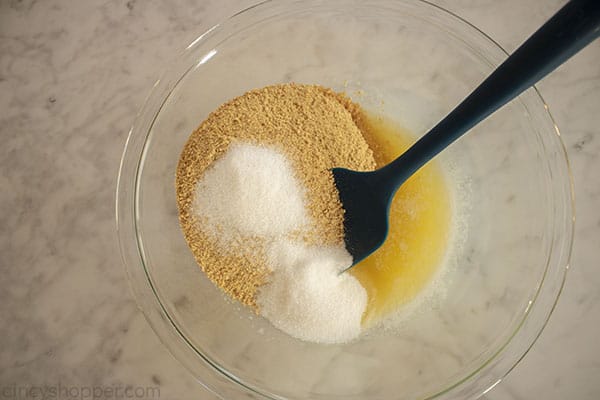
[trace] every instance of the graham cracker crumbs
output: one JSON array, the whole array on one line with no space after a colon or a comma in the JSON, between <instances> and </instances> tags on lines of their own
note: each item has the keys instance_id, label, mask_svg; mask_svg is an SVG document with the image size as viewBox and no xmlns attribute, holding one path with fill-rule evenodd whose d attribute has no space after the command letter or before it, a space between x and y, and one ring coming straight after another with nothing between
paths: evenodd
<instances>
[{"instance_id":1,"label":"graham cracker crumbs","mask_svg":"<svg viewBox=\"0 0 600 400\"><path fill-rule=\"evenodd\" d=\"M307 244L338 245L343 243L343 211L330 169L334 167L343 167L356 170L373 170L376 166L373 154L360 130L362 115L361 108L344 95L317 85L291 84L274 85L250 91L220 106L192 133L182 152L176 172L176 188L180 223L186 240L201 268L212 281L228 294L242 303L257 309L255 296L258 288L267 282L269 271L264 254L258 251L223 252L202 228L202 224L193 209L195 186L212 163L225 153L232 142L239 141L276 147L287 156L305 190L308 211L312 222L310 232L302 238ZM281 204L281 212L285 212L285 204ZM247 243L238 243L240 250Z\"/></svg>"}]
</instances>

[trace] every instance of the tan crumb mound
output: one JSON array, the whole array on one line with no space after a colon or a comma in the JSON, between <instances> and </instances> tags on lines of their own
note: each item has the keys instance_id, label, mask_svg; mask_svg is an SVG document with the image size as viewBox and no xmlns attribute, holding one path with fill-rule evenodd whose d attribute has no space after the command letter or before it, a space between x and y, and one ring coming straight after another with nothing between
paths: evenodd
<instances>
[{"instance_id":1,"label":"tan crumb mound","mask_svg":"<svg viewBox=\"0 0 600 400\"><path fill-rule=\"evenodd\" d=\"M289 83L270 86L250 91L220 106L192 133L181 154L176 174L176 188L180 222L186 240L196 260L208 277L230 296L257 310L256 299L257 289L267 281L269 272L264 255L257 246L257 251L243 251L233 254L226 254L202 229L200 218L201 210L193 210L193 198L196 184L213 162L226 152L230 144L236 141L273 146L286 155L296 173L296 178L304 185L307 205L312 224L310 233L302 238L309 244L334 245L343 243L343 211L330 169L334 167L343 167L356 170L372 170L376 166L373 154L359 129L363 111L345 95L317 85L306 85ZM285 203L280 206L285 212Z\"/></svg>"}]
</instances>

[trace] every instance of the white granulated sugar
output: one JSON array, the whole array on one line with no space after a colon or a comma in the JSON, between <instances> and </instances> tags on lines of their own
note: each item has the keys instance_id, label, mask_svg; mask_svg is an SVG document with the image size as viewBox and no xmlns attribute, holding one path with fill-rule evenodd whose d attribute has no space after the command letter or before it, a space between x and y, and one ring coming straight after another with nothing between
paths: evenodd
<instances>
[{"instance_id":1,"label":"white granulated sugar","mask_svg":"<svg viewBox=\"0 0 600 400\"><path fill-rule=\"evenodd\" d=\"M268 319L274 326L298 339L322 343L342 343L357 338L361 332L361 320L367 304L367 294L357 279L350 274L340 272L352 263L352 256L342 247L309 247L292 239L308 233L310 222L304 200L304 189L296 179L291 166L283 154L271 148L245 143L233 143L223 156L214 162L198 183L195 190L193 208L202 223L202 228L222 245L223 251L236 251L255 252L258 245L260 254L266 254L267 261L272 271L268 283L259 289L257 300L261 315Z\"/></svg>"},{"instance_id":2,"label":"white granulated sugar","mask_svg":"<svg viewBox=\"0 0 600 400\"><path fill-rule=\"evenodd\" d=\"M233 143L222 157L214 162L197 184L194 197L193 209L204 223L203 228L215 236L233 237L238 236L256 236L270 238L301 229L307 224L308 220L304 202L302 186L297 183L291 166L283 154L271 148L245 143Z\"/></svg>"},{"instance_id":3,"label":"white granulated sugar","mask_svg":"<svg viewBox=\"0 0 600 400\"><path fill-rule=\"evenodd\" d=\"M270 264L273 269L270 282L260 289L257 299L262 315L268 319L276 327L296 338L303 340L322 343L342 343L357 338L361 332L361 320L367 304L367 294L357 279L350 274L339 272L352 263L352 258L343 247L337 248L309 247L283 240L271 245L268 252Z\"/></svg>"}]
</instances>

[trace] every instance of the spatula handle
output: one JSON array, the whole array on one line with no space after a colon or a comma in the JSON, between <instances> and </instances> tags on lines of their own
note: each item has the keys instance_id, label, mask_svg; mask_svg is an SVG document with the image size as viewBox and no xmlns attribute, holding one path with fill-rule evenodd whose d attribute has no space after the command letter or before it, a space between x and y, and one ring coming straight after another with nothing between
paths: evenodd
<instances>
[{"instance_id":1,"label":"spatula handle","mask_svg":"<svg viewBox=\"0 0 600 400\"><path fill-rule=\"evenodd\" d=\"M380 182L395 184L394 191L410 176L441 151L478 123L533 85L599 36L600 36L600 0L572 0L561 9L514 52L484 81L450 113L400 157L380 170Z\"/></svg>"}]
</instances>

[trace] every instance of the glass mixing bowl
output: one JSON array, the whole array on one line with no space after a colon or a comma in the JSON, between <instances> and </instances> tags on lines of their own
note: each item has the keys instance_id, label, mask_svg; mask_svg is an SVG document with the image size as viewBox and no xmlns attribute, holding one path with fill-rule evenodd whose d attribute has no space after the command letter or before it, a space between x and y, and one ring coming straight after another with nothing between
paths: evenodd
<instances>
[{"instance_id":1,"label":"glass mixing bowl","mask_svg":"<svg viewBox=\"0 0 600 400\"><path fill-rule=\"evenodd\" d=\"M174 182L177 161L187 137L202 120L220 104L251 89L288 81L319 84L345 91L365 107L378 110L419 136L447 113L507 56L493 40L459 17L424 1L269 1L247 9L210 30L190 44L154 88L130 132L121 164L117 196L117 224L122 253L138 304L167 348L207 387L224 398L291 399L475 399L497 384L527 352L548 320L563 285L572 243L573 205L569 167L559 133L540 94L533 88L483 122L439 157L440 164L463 178L454 196L461 201L460 245L453 249L437 295L440 300L421 307L394 330L369 335L346 345L321 345L294 340L224 295L202 274L186 244L178 223Z\"/></svg>"}]
</instances>

